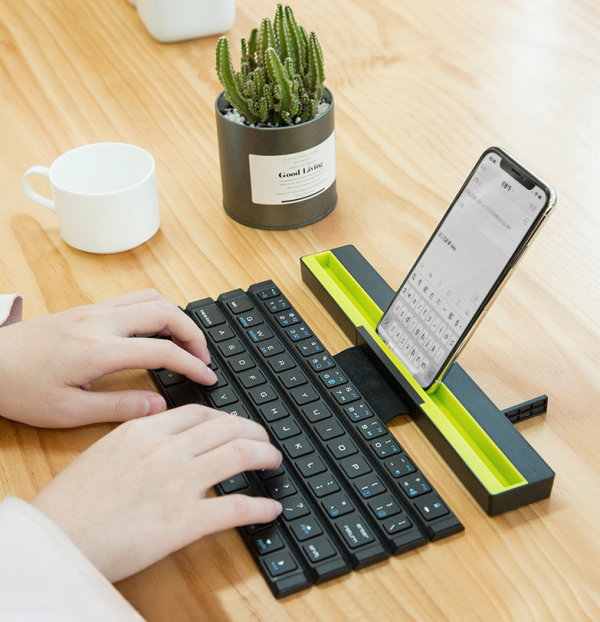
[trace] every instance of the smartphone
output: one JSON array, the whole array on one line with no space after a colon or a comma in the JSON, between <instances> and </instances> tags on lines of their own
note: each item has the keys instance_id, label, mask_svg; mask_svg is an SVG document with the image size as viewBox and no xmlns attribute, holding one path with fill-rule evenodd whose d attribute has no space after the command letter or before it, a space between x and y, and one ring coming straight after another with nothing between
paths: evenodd
<instances>
[{"instance_id":1,"label":"smartphone","mask_svg":"<svg viewBox=\"0 0 600 622\"><path fill-rule=\"evenodd\" d=\"M483 153L431 237L377 326L378 334L423 389L427 390L437 381L460 352L486 313L509 276L549 216L556 202L555 191L503 148L491 147Z\"/></svg>"}]
</instances>

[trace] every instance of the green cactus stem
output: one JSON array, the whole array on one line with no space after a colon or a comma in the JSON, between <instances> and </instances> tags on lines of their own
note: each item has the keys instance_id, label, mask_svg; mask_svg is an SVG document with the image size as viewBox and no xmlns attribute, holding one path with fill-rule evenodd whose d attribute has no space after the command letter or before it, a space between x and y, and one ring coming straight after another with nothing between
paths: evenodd
<instances>
[{"instance_id":1,"label":"green cactus stem","mask_svg":"<svg viewBox=\"0 0 600 622\"><path fill-rule=\"evenodd\" d=\"M217 43L216 56L216 68L219 79L225 90L224 95L227 100L251 124L278 126L294 124L309 121L316 116L323 92L325 79L322 49L314 31L309 35L304 27L298 25L291 7L278 4L274 20L264 17L259 28L253 28L248 39L242 39L241 46L242 57L240 71L234 70L228 37L221 37Z\"/></svg>"}]
</instances>

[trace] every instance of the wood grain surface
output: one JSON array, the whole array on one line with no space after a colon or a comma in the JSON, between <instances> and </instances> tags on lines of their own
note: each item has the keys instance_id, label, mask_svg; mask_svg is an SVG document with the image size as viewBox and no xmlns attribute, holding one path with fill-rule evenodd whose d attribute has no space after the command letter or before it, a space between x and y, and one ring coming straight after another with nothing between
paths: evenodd
<instances>
[{"instance_id":1,"label":"wood grain surface","mask_svg":"<svg viewBox=\"0 0 600 622\"><path fill-rule=\"evenodd\" d=\"M225 621L386 620L403 621L600 621L600 418L599 411L600 261L600 8L596 0L457 0L453 2L392 0L298 0L293 4L298 21L319 34L325 56L327 83L335 97L339 205L324 221L296 231L271 232L249 229L230 220L223 211L213 102L221 89L214 71L215 37L168 45L154 42L126 0L0 0L0 182L0 292L22 292L27 318L98 301L138 288L154 287L179 304L272 278L280 285L334 353L350 345L300 279L300 256L349 243L355 245L393 286L398 286L481 152L493 143L506 147L556 188L559 201L554 214L459 360L496 403L503 408L546 392L551 400L548 414L519 426L522 434L557 472L552 498L495 518L487 517L409 418L393 421L392 428L466 526L465 532L280 601L275 601L235 530L206 538L116 586L149 622ZM54 214L24 197L19 183L30 165L50 165L63 151L98 140L131 142L149 150L156 158L162 217L160 232L144 246L120 255L96 256L74 250L62 241ZM71 430L41 430L0 419L0 498L10 493L28 500L76 456L111 428L106 424ZM275 2L238 0L236 22L230 33L234 50L262 16L274 14ZM95 385L98 390L153 386L145 370L111 375ZM42 180L35 188L49 194Z\"/></svg>"}]
</instances>

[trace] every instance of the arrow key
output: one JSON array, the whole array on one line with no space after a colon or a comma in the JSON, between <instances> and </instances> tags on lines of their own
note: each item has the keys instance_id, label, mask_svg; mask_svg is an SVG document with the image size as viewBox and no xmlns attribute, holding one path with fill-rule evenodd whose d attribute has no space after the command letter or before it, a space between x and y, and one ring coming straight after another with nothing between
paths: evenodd
<instances>
[{"instance_id":1,"label":"arrow key","mask_svg":"<svg viewBox=\"0 0 600 622\"><path fill-rule=\"evenodd\" d=\"M263 564L264 566L272 577L277 577L297 569L297 564L289 552L284 549L280 552L272 554L267 557L263 558Z\"/></svg>"},{"instance_id":2,"label":"arrow key","mask_svg":"<svg viewBox=\"0 0 600 622\"><path fill-rule=\"evenodd\" d=\"M265 555L283 548L284 544L281 538L277 533L275 529L271 528L271 529L261 532L252 538L253 545L259 555Z\"/></svg>"}]
</instances>

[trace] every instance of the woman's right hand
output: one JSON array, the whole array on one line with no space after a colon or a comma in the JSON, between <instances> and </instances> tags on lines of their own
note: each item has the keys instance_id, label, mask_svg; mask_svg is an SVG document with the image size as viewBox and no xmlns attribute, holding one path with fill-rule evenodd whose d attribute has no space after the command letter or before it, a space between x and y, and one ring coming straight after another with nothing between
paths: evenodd
<instances>
[{"instance_id":1,"label":"woman's right hand","mask_svg":"<svg viewBox=\"0 0 600 622\"><path fill-rule=\"evenodd\" d=\"M207 491L214 485L243 471L278 468L283 456L269 441L266 430L257 423L197 405L188 405L162 413L124 423L89 448L55 478L33 499L32 504L56 523L112 583L138 572L171 553L208 534L240 525L271 522L281 513L281 504L275 500L237 494L206 498Z\"/></svg>"}]
</instances>

